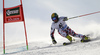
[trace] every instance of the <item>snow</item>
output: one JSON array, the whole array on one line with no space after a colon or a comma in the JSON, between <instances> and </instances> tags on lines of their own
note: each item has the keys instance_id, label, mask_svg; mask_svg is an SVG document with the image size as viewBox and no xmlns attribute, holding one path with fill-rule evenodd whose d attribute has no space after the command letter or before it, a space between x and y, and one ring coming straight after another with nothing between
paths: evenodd
<instances>
[{"instance_id":1,"label":"snow","mask_svg":"<svg viewBox=\"0 0 100 55\"><path fill-rule=\"evenodd\" d=\"M0 55L100 55L99 53L100 53L99 49L100 51L100 37L97 37L97 38L89 42L85 43L83 43L79 42L79 39L76 39L76 41L69 45L64 46L62 45L63 41L61 40L62 41L57 41L59 42L55 45L54 45L47 41L48 42L42 42L44 41L38 42L30 42L29 44L29 48L27 51L26 48L25 43L19 44L14 45L6 46L6 54L3 54L3 51L1 46L0 49Z\"/></svg>"}]
</instances>

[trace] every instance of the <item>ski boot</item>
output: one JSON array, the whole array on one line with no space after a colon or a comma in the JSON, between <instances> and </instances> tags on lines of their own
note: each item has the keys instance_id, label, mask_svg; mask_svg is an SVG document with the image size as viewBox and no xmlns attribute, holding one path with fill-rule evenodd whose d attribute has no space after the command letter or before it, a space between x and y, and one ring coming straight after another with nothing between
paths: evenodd
<instances>
[{"instance_id":1,"label":"ski boot","mask_svg":"<svg viewBox=\"0 0 100 55\"><path fill-rule=\"evenodd\" d=\"M72 37L68 35L65 37L71 42L68 43L64 42L63 45L68 45L72 43Z\"/></svg>"},{"instance_id":2,"label":"ski boot","mask_svg":"<svg viewBox=\"0 0 100 55\"><path fill-rule=\"evenodd\" d=\"M71 44L72 42L72 37L68 35L66 37L70 42Z\"/></svg>"},{"instance_id":3,"label":"ski boot","mask_svg":"<svg viewBox=\"0 0 100 55\"><path fill-rule=\"evenodd\" d=\"M81 42L86 42L90 41L90 38L84 35L81 40Z\"/></svg>"}]
</instances>

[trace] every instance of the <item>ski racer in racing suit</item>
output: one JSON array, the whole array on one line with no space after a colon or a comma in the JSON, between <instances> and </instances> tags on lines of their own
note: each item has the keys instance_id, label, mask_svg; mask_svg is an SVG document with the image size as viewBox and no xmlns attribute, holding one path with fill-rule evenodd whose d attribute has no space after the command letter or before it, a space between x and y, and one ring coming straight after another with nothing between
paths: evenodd
<instances>
[{"instance_id":1,"label":"ski racer in racing suit","mask_svg":"<svg viewBox=\"0 0 100 55\"><path fill-rule=\"evenodd\" d=\"M89 40L87 39L89 38L84 35L75 33L66 23L65 21L69 20L68 19L67 17L58 17L58 14L57 13L53 13L51 16L51 18L53 22L51 26L51 33L50 34L53 44L56 44L57 43L54 37L54 33L55 29L57 29L59 34L64 37L67 38L71 43L72 41L72 37L71 36L77 37L81 38L81 41L85 40Z\"/></svg>"}]
</instances>

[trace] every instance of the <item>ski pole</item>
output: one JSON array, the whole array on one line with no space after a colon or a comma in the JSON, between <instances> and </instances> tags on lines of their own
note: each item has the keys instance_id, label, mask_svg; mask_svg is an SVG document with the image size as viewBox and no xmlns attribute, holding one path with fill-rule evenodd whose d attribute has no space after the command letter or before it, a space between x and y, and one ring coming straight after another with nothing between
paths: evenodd
<instances>
[{"instance_id":1,"label":"ski pole","mask_svg":"<svg viewBox=\"0 0 100 55\"><path fill-rule=\"evenodd\" d=\"M68 19L72 19L85 16L94 14L99 13L100 13L100 11L95 12L86 14L73 17L72 17Z\"/></svg>"}]
</instances>

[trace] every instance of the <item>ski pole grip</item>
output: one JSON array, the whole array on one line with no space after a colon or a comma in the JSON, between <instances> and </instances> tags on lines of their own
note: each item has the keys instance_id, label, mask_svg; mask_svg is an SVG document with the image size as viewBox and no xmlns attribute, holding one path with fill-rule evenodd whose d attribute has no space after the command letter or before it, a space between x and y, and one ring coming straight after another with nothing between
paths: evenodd
<instances>
[{"instance_id":1,"label":"ski pole grip","mask_svg":"<svg viewBox=\"0 0 100 55\"><path fill-rule=\"evenodd\" d=\"M80 16L77 16L69 18L70 19L78 18Z\"/></svg>"}]
</instances>

